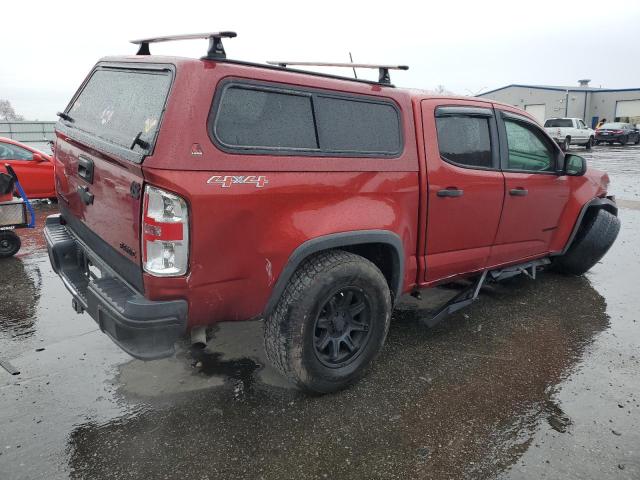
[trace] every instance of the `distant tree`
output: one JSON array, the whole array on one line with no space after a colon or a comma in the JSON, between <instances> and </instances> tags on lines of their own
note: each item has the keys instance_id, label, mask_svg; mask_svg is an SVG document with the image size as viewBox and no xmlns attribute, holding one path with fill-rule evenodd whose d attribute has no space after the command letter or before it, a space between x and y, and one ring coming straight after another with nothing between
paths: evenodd
<instances>
[{"instance_id":1,"label":"distant tree","mask_svg":"<svg viewBox=\"0 0 640 480\"><path fill-rule=\"evenodd\" d=\"M16 114L15 110L11 104L8 100L0 99L0 121L21 121L25 118L21 115Z\"/></svg>"},{"instance_id":2,"label":"distant tree","mask_svg":"<svg viewBox=\"0 0 640 480\"><path fill-rule=\"evenodd\" d=\"M453 95L454 93L446 88L444 85L437 85L435 89L434 88L434 93L438 95Z\"/></svg>"}]
</instances>

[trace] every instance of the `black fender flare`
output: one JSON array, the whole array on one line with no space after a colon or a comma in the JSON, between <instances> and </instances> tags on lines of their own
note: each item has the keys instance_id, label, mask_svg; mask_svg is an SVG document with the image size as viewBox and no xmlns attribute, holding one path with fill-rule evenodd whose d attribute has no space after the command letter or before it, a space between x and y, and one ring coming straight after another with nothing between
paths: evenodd
<instances>
[{"instance_id":1,"label":"black fender flare","mask_svg":"<svg viewBox=\"0 0 640 480\"><path fill-rule=\"evenodd\" d=\"M391 247L393 267L391 282L391 288L394 300L398 298L402 291L404 272L404 251L402 242L399 236L394 232L385 230L359 230L355 231L335 233L313 238L304 242L293 251L281 272L273 288L264 312L264 316L268 316L275 308L289 281L295 271L305 259L314 254L322 251L364 244L384 244Z\"/></svg>"},{"instance_id":2,"label":"black fender flare","mask_svg":"<svg viewBox=\"0 0 640 480\"><path fill-rule=\"evenodd\" d=\"M615 202L615 198L612 196L601 198L597 197L590 200L582 207L572 231L566 244L562 251L558 252L553 256L557 256L566 254L573 242L576 236L584 218L588 210L592 208L599 209L604 209L617 216L618 214L618 208Z\"/></svg>"}]
</instances>

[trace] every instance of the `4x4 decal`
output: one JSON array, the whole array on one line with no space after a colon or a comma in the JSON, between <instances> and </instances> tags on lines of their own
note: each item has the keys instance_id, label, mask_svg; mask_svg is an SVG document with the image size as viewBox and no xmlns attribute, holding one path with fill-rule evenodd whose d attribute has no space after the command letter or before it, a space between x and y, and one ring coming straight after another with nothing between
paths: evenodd
<instances>
[{"instance_id":1,"label":"4x4 decal","mask_svg":"<svg viewBox=\"0 0 640 480\"><path fill-rule=\"evenodd\" d=\"M234 184L255 184L256 188L261 188L268 184L268 180L266 176L258 176L254 175L244 176L233 176L229 175L225 176L216 176L218 175L210 177L207 181L207 184L220 184L222 188L230 188Z\"/></svg>"}]
</instances>

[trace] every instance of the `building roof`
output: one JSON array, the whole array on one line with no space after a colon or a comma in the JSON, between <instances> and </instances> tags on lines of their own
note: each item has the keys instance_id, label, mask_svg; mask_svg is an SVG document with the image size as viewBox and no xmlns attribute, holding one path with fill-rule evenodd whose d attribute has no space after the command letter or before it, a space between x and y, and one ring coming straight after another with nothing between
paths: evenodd
<instances>
[{"instance_id":1,"label":"building roof","mask_svg":"<svg viewBox=\"0 0 640 480\"><path fill-rule=\"evenodd\" d=\"M513 87L555 91L560 91L564 92L568 91L573 92L619 92L640 90L640 87L632 88L609 89L605 88L589 87L564 86L546 85L536 85L514 84L510 84L505 86L476 95L479 96L483 96L501 90Z\"/></svg>"}]
</instances>

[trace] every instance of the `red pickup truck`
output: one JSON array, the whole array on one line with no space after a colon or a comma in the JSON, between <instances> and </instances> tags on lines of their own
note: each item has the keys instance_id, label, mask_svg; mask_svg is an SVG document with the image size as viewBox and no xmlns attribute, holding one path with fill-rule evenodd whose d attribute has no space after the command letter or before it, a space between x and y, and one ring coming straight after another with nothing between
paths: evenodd
<instances>
[{"instance_id":1,"label":"red pickup truck","mask_svg":"<svg viewBox=\"0 0 640 480\"><path fill-rule=\"evenodd\" d=\"M583 157L564 153L529 114L511 106L474 98L434 96L426 92L394 88L389 82L387 66L380 67L380 81L365 81L293 69L287 66L250 63L226 59L221 42L227 33L209 34L210 50L201 60L149 55L149 44L167 38L141 40L139 55L105 58L98 62L60 116L55 147L56 184L61 214L47 218L45 233L52 265L72 294L75 310L89 313L104 332L133 357L149 359L172 355L176 339L188 333L201 342L206 327L218 322L264 318L265 348L272 363L297 386L315 392L335 391L356 381L383 347L394 305L400 295L465 278L473 280L472 287L444 306L428 325L475 299L482 284L546 266L572 274L583 274L605 254L620 230L615 201L607 195L608 175L587 168Z\"/></svg>"}]
</instances>

